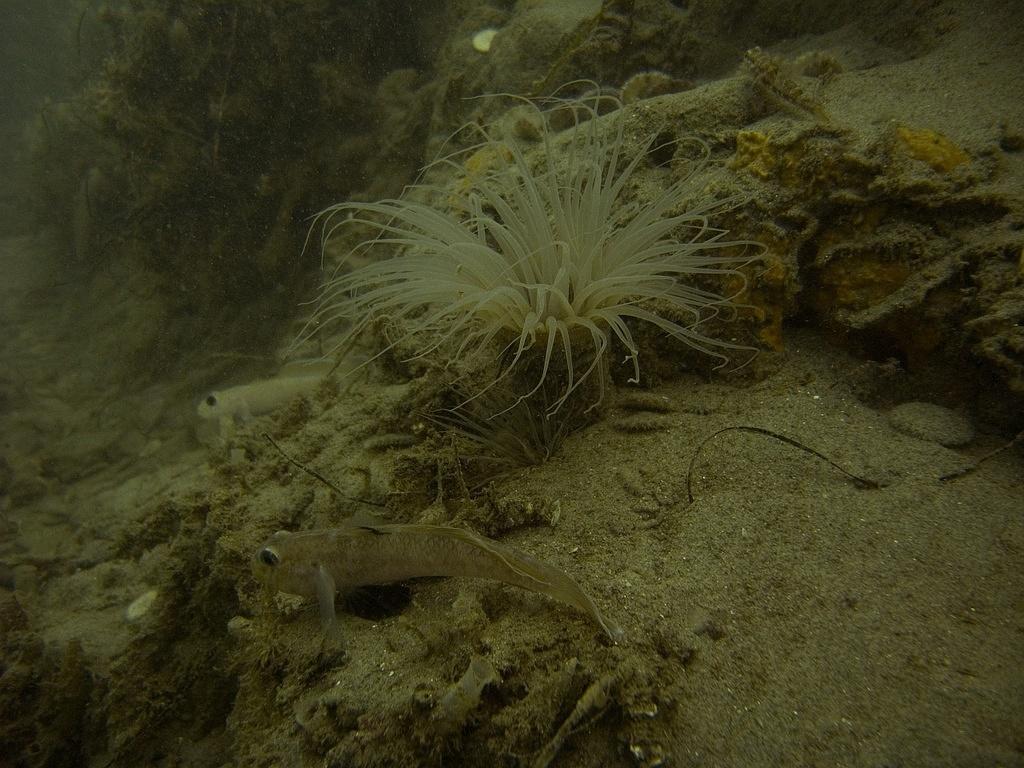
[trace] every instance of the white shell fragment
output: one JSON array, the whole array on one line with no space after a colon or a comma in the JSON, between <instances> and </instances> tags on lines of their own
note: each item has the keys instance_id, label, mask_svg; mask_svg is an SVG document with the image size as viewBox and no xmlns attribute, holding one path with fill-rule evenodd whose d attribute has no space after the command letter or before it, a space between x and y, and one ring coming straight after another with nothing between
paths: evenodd
<instances>
[{"instance_id":1,"label":"white shell fragment","mask_svg":"<svg viewBox=\"0 0 1024 768\"><path fill-rule=\"evenodd\" d=\"M125 611L125 619L131 623L135 623L144 617L148 612L152 606L158 594L157 590L153 589L142 594L129 604Z\"/></svg>"},{"instance_id":2,"label":"white shell fragment","mask_svg":"<svg viewBox=\"0 0 1024 768\"><path fill-rule=\"evenodd\" d=\"M493 41L499 30L496 28L485 28L474 34L472 38L472 44L475 50L481 53L485 53L489 52Z\"/></svg>"}]
</instances>

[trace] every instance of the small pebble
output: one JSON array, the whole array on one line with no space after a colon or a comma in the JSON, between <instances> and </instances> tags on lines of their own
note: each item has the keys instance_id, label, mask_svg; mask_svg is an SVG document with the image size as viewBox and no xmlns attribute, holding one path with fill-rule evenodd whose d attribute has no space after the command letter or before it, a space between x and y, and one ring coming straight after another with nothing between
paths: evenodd
<instances>
[{"instance_id":1,"label":"small pebble","mask_svg":"<svg viewBox=\"0 0 1024 768\"><path fill-rule=\"evenodd\" d=\"M495 28L486 28L475 33L472 38L472 44L475 50L481 53L485 53L489 52L493 41L499 30Z\"/></svg>"},{"instance_id":2,"label":"small pebble","mask_svg":"<svg viewBox=\"0 0 1024 768\"><path fill-rule=\"evenodd\" d=\"M914 401L902 404L892 409L888 416L891 426L898 431L916 438L948 447L962 446L974 439L974 430L968 419L955 411L934 404Z\"/></svg>"},{"instance_id":3,"label":"small pebble","mask_svg":"<svg viewBox=\"0 0 1024 768\"><path fill-rule=\"evenodd\" d=\"M125 617L127 621L133 623L138 621L146 615L152 606L158 594L157 590L153 589L146 592L134 600L127 608L125 612Z\"/></svg>"}]
</instances>

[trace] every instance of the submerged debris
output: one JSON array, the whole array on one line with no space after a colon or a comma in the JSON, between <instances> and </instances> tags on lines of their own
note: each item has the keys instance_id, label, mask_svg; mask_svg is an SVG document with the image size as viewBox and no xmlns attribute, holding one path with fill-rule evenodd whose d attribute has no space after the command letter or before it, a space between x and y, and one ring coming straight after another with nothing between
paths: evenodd
<instances>
[{"instance_id":1,"label":"submerged debris","mask_svg":"<svg viewBox=\"0 0 1024 768\"><path fill-rule=\"evenodd\" d=\"M829 120L827 113L818 101L806 92L797 82L794 75L782 58L765 53L759 46L748 50L745 55L745 67L751 78L755 91L771 105L792 112L804 113L826 122Z\"/></svg>"},{"instance_id":2,"label":"submerged debris","mask_svg":"<svg viewBox=\"0 0 1024 768\"><path fill-rule=\"evenodd\" d=\"M573 710L543 749L535 757L532 768L547 768L561 750L570 736L589 719L595 719L603 713L610 703L611 695L618 683L618 678L611 673L598 679L587 688L577 702Z\"/></svg>"},{"instance_id":3,"label":"submerged debris","mask_svg":"<svg viewBox=\"0 0 1024 768\"><path fill-rule=\"evenodd\" d=\"M464 674L445 691L437 705L432 718L448 733L459 730L479 704L483 690L489 685L501 683L501 677L491 662L479 656L474 656Z\"/></svg>"}]
</instances>

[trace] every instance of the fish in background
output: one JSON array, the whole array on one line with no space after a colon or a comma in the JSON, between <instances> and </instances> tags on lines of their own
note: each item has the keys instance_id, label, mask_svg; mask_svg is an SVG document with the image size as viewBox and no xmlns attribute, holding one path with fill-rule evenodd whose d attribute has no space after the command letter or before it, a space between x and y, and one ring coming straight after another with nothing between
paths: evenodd
<instances>
[{"instance_id":1,"label":"fish in background","mask_svg":"<svg viewBox=\"0 0 1024 768\"><path fill-rule=\"evenodd\" d=\"M310 394L337 365L333 360L288 364L275 376L208 392L199 402L196 411L198 417L197 436L202 443L212 444L229 439L238 425L243 424L256 417L270 413L286 405L297 397Z\"/></svg>"}]
</instances>

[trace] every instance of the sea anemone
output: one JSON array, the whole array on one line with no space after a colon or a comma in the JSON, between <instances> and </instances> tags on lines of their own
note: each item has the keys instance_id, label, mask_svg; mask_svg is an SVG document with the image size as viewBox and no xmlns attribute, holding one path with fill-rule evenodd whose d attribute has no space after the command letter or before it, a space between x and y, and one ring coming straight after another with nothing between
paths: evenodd
<instances>
[{"instance_id":1,"label":"sea anemone","mask_svg":"<svg viewBox=\"0 0 1024 768\"><path fill-rule=\"evenodd\" d=\"M491 479L523 467L541 465L557 452L564 440L574 431L587 423L581 402L571 400L556 413L552 413L551 402L561 395L552 393L556 388L553 382L545 382L538 393L527 399L519 398L500 387L493 388L478 397L455 384L451 395L463 401L457 408L433 410L425 417L461 440L459 457L473 478L470 487L474 488Z\"/></svg>"},{"instance_id":2,"label":"sea anemone","mask_svg":"<svg viewBox=\"0 0 1024 768\"><path fill-rule=\"evenodd\" d=\"M483 139L428 166L428 171L451 165L463 174L458 183L446 189L421 184L413 190L445 201L444 209L413 200L410 194L377 202L344 202L322 211L323 245L343 226L369 225L375 236L356 247L354 254L381 247L392 254L347 271L344 261L323 286L315 310L296 343L342 323L346 329L331 354L349 345L375 320L388 320L401 329L380 354L409 339L422 338L416 359L448 346L452 361L483 350L502 363L496 381L524 368L536 371L520 401L532 395L556 369L562 378L561 395L550 406L556 411L580 384L597 371L603 397L608 351L616 341L634 367L631 382L640 380L639 348L630 324L646 322L672 337L727 364L730 351L754 349L705 334L705 322L724 309L734 310L733 300L746 284L739 268L754 259L758 243L726 240L726 231L710 226L709 217L738 205L740 198L699 199L696 181L709 158L707 146L698 139L667 141L650 134L627 152L627 112L613 96L599 95L525 103L542 151L528 154L516 141L501 138L495 125L476 129ZM676 157L683 143L698 150L687 171L642 205L629 199L640 168L649 166L651 157ZM735 289L726 296L704 286L708 276L733 275ZM560 133L554 125L569 116L568 127Z\"/></svg>"}]
</instances>

